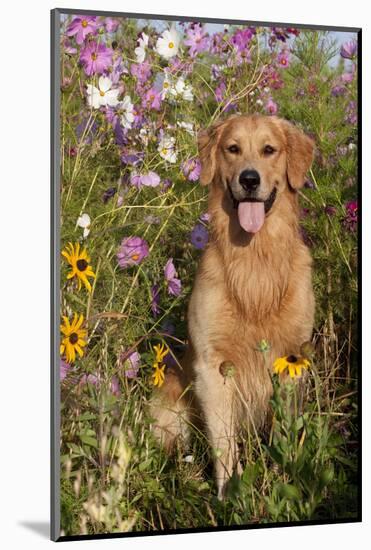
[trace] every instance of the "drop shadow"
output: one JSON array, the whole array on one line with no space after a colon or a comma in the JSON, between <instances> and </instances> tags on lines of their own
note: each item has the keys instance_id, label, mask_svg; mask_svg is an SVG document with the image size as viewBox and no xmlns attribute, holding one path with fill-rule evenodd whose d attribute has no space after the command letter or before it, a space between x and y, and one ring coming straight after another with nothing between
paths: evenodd
<instances>
[{"instance_id":1,"label":"drop shadow","mask_svg":"<svg viewBox=\"0 0 371 550\"><path fill-rule=\"evenodd\" d=\"M28 529L36 533L42 537L43 538L51 539L50 538L50 523L48 522L36 521L22 521L18 522L19 525Z\"/></svg>"}]
</instances>

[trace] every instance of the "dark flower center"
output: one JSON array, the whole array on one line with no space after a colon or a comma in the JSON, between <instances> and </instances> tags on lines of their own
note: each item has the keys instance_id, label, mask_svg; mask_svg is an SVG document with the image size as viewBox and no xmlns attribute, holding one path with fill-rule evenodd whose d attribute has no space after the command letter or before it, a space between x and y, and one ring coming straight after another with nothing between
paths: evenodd
<instances>
[{"instance_id":1,"label":"dark flower center","mask_svg":"<svg viewBox=\"0 0 371 550\"><path fill-rule=\"evenodd\" d=\"M69 340L72 345L76 344L78 341L78 334L75 332L73 333L69 336Z\"/></svg>"},{"instance_id":2,"label":"dark flower center","mask_svg":"<svg viewBox=\"0 0 371 550\"><path fill-rule=\"evenodd\" d=\"M82 272L86 270L88 266L88 262L84 259L79 259L76 263L78 270Z\"/></svg>"},{"instance_id":3,"label":"dark flower center","mask_svg":"<svg viewBox=\"0 0 371 550\"><path fill-rule=\"evenodd\" d=\"M287 361L290 363L295 363L299 360L298 359L295 355L291 355L287 357Z\"/></svg>"},{"instance_id":4,"label":"dark flower center","mask_svg":"<svg viewBox=\"0 0 371 550\"><path fill-rule=\"evenodd\" d=\"M93 52L91 55L91 58L94 62L97 58L97 54Z\"/></svg>"}]
</instances>

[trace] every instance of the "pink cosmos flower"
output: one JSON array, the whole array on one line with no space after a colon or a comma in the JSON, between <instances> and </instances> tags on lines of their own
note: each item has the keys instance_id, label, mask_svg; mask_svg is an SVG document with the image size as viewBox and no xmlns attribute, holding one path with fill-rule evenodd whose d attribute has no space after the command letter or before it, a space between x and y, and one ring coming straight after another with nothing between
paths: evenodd
<instances>
[{"instance_id":1,"label":"pink cosmos flower","mask_svg":"<svg viewBox=\"0 0 371 550\"><path fill-rule=\"evenodd\" d=\"M60 365L60 381L63 381L66 377L70 368L71 368L71 365L63 360L61 360Z\"/></svg>"},{"instance_id":2,"label":"pink cosmos flower","mask_svg":"<svg viewBox=\"0 0 371 550\"><path fill-rule=\"evenodd\" d=\"M125 351L120 354L120 364L124 369L124 376L130 379L138 377L139 368L141 363L141 359L140 354L136 351L129 352Z\"/></svg>"},{"instance_id":3,"label":"pink cosmos flower","mask_svg":"<svg viewBox=\"0 0 371 550\"><path fill-rule=\"evenodd\" d=\"M345 206L346 214L346 215L343 221L344 225L349 231L354 232L356 231L358 218L358 201L356 200L351 200L353 201L348 201Z\"/></svg>"},{"instance_id":4,"label":"pink cosmos flower","mask_svg":"<svg viewBox=\"0 0 371 550\"><path fill-rule=\"evenodd\" d=\"M113 53L111 49L106 47L104 44L98 44L94 41L90 41L88 45L82 50L80 56L80 60L83 65L85 72L87 76L91 76L94 74L101 74L108 69L112 62L112 57Z\"/></svg>"},{"instance_id":5,"label":"pink cosmos flower","mask_svg":"<svg viewBox=\"0 0 371 550\"><path fill-rule=\"evenodd\" d=\"M170 295L177 296L181 293L181 283L180 279L176 278L177 273L174 266L172 257L167 262L164 269L164 273L168 288L168 292Z\"/></svg>"},{"instance_id":6,"label":"pink cosmos flower","mask_svg":"<svg viewBox=\"0 0 371 550\"><path fill-rule=\"evenodd\" d=\"M357 42L353 40L350 41L341 45L340 56L346 59L354 59L357 53Z\"/></svg>"},{"instance_id":7,"label":"pink cosmos flower","mask_svg":"<svg viewBox=\"0 0 371 550\"><path fill-rule=\"evenodd\" d=\"M142 62L144 63L136 64L132 64L130 68L130 73L137 78L138 82L141 84L143 84L147 82L151 75L151 66L149 62L147 61Z\"/></svg>"},{"instance_id":8,"label":"pink cosmos flower","mask_svg":"<svg viewBox=\"0 0 371 550\"><path fill-rule=\"evenodd\" d=\"M190 159L181 164L183 165L181 166L184 176L190 181L198 181L199 178L201 173L201 164L199 160L200 159Z\"/></svg>"},{"instance_id":9,"label":"pink cosmos flower","mask_svg":"<svg viewBox=\"0 0 371 550\"><path fill-rule=\"evenodd\" d=\"M278 109L277 103L274 102L272 98L269 98L265 105L265 109L268 114L270 115L274 115L277 113Z\"/></svg>"},{"instance_id":10,"label":"pink cosmos flower","mask_svg":"<svg viewBox=\"0 0 371 550\"><path fill-rule=\"evenodd\" d=\"M90 34L95 34L99 26L96 16L79 16L74 18L67 28L66 34L69 36L75 36L76 43L80 45L84 42L85 38Z\"/></svg>"},{"instance_id":11,"label":"pink cosmos flower","mask_svg":"<svg viewBox=\"0 0 371 550\"><path fill-rule=\"evenodd\" d=\"M231 39L232 44L233 44L239 53L240 53L249 48L249 44L255 33L255 29L245 28L241 29L238 29L234 34Z\"/></svg>"},{"instance_id":12,"label":"pink cosmos flower","mask_svg":"<svg viewBox=\"0 0 371 550\"><path fill-rule=\"evenodd\" d=\"M190 48L189 53L191 57L194 57L201 52L206 51L209 47L209 38L204 28L200 23L190 25L186 32L186 38L183 43Z\"/></svg>"},{"instance_id":13,"label":"pink cosmos flower","mask_svg":"<svg viewBox=\"0 0 371 550\"><path fill-rule=\"evenodd\" d=\"M288 50L284 49L280 51L277 57L277 61L278 65L282 68L287 68L289 65L289 54Z\"/></svg>"},{"instance_id":14,"label":"pink cosmos flower","mask_svg":"<svg viewBox=\"0 0 371 550\"><path fill-rule=\"evenodd\" d=\"M160 110L162 101L161 92L153 87L151 87L145 94L142 100L142 104L143 108L151 108L155 110Z\"/></svg>"},{"instance_id":15,"label":"pink cosmos flower","mask_svg":"<svg viewBox=\"0 0 371 550\"><path fill-rule=\"evenodd\" d=\"M135 187L140 188L143 186L152 187L157 187L160 183L161 180L159 175L154 172L150 171L149 173L143 174L132 173L130 180L130 184Z\"/></svg>"},{"instance_id":16,"label":"pink cosmos flower","mask_svg":"<svg viewBox=\"0 0 371 550\"><path fill-rule=\"evenodd\" d=\"M116 376L112 376L111 381L110 389L112 394L116 396L119 396L121 392L120 391L120 386L118 378Z\"/></svg>"},{"instance_id":17,"label":"pink cosmos flower","mask_svg":"<svg viewBox=\"0 0 371 550\"><path fill-rule=\"evenodd\" d=\"M117 258L119 266L123 268L135 265L139 265L143 260L149 254L149 250L148 243L144 240L139 237L135 236L133 237L128 237L123 239L117 254Z\"/></svg>"},{"instance_id":18,"label":"pink cosmos flower","mask_svg":"<svg viewBox=\"0 0 371 550\"><path fill-rule=\"evenodd\" d=\"M110 17L106 17L104 21L104 25L107 31L107 32L112 33L116 32L117 29L119 25L119 21Z\"/></svg>"}]
</instances>

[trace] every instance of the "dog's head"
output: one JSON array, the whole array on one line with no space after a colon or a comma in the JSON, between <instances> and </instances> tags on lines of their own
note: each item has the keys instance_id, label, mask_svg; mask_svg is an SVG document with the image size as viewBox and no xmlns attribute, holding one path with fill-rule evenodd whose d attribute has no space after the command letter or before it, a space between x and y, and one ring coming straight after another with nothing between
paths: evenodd
<instances>
[{"instance_id":1,"label":"dog's head","mask_svg":"<svg viewBox=\"0 0 371 550\"><path fill-rule=\"evenodd\" d=\"M203 185L211 183L223 186L237 212L240 225L246 232L255 233L261 229L266 216L278 201L281 194L290 188L294 190L303 186L306 174L312 162L314 149L313 141L300 130L290 123L282 119L257 115L249 116L233 116L212 126L198 135L199 152L202 168L200 180Z\"/></svg>"}]
</instances>

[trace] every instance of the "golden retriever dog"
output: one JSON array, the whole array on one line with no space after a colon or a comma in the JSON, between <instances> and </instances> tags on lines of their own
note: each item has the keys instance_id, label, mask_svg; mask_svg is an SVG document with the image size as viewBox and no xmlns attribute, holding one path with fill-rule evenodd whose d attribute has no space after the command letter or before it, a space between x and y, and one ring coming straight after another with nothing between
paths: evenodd
<instances>
[{"instance_id":1,"label":"golden retriever dog","mask_svg":"<svg viewBox=\"0 0 371 550\"><path fill-rule=\"evenodd\" d=\"M210 240L200 261L188 310L188 349L178 372L169 372L164 385L154 399L151 411L155 421L155 432L169 450L180 434L187 435L187 423L192 423L197 416L201 418L215 458L215 474L219 498L223 497L226 484L234 469L239 467L237 441L242 429L248 426L258 429L264 424L272 391L271 378L268 371L277 357L299 353L300 345L311 338L314 314L314 300L311 278L311 258L299 232L298 189L302 187L313 158L313 141L292 124L280 118L255 115L229 117L200 133L198 141L202 169L200 180L202 185L209 185ZM258 346L263 339L270 345L264 355Z\"/></svg>"}]
</instances>

